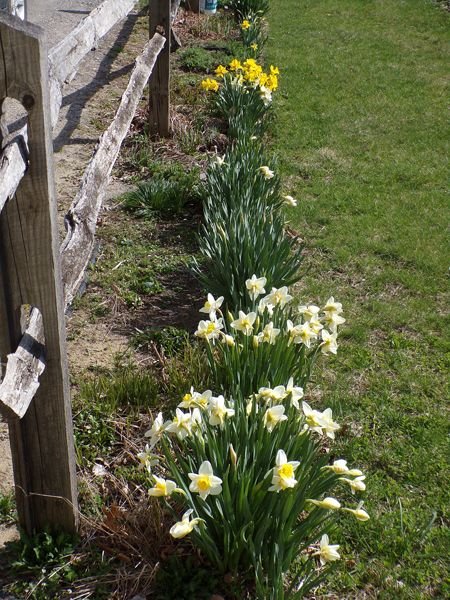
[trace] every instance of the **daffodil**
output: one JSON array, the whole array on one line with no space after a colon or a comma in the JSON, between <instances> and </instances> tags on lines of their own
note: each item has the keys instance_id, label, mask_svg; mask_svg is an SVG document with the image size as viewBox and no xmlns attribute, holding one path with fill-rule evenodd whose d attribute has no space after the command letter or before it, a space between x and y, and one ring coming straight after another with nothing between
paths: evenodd
<instances>
[{"instance_id":1,"label":"daffodil","mask_svg":"<svg viewBox=\"0 0 450 600\"><path fill-rule=\"evenodd\" d=\"M319 555L321 565L324 565L328 562L332 562L340 559L340 554L336 551L339 549L339 545L329 545L329 538L327 534L324 534L321 539L320 544L320 550L316 552L312 555Z\"/></svg>"},{"instance_id":2,"label":"daffodil","mask_svg":"<svg viewBox=\"0 0 450 600\"><path fill-rule=\"evenodd\" d=\"M254 42L255 43L250 44L250 48L254 51L256 52L258 48L258 44Z\"/></svg>"},{"instance_id":3,"label":"daffodil","mask_svg":"<svg viewBox=\"0 0 450 600\"><path fill-rule=\"evenodd\" d=\"M210 319L213 320L216 318L216 313L222 305L225 297L221 296L216 300L212 294L208 293L206 302L200 310L199 308L199 312L208 314Z\"/></svg>"},{"instance_id":4,"label":"daffodil","mask_svg":"<svg viewBox=\"0 0 450 600\"><path fill-rule=\"evenodd\" d=\"M284 286L280 288L273 288L269 294L263 298L264 304L274 306L272 307L278 306L282 308L294 298L288 292L287 286Z\"/></svg>"},{"instance_id":5,"label":"daffodil","mask_svg":"<svg viewBox=\"0 0 450 600\"><path fill-rule=\"evenodd\" d=\"M269 490L278 493L289 488L293 488L298 483L294 476L296 468L299 466L300 462L296 461L288 461L286 454L283 450L278 450L276 457L276 464L272 471L272 484Z\"/></svg>"},{"instance_id":6,"label":"daffodil","mask_svg":"<svg viewBox=\"0 0 450 600\"><path fill-rule=\"evenodd\" d=\"M221 329L223 329L223 322L222 318L218 318L220 319L204 320L200 321L194 335L201 338L214 341L220 337Z\"/></svg>"},{"instance_id":7,"label":"daffodil","mask_svg":"<svg viewBox=\"0 0 450 600\"><path fill-rule=\"evenodd\" d=\"M334 312L338 314L342 313L342 304L338 302L335 302L334 298L333 296L328 299L327 304L323 307L322 311L326 313L330 313Z\"/></svg>"},{"instance_id":8,"label":"daffodil","mask_svg":"<svg viewBox=\"0 0 450 600\"><path fill-rule=\"evenodd\" d=\"M313 431L317 433L322 434L322 423L321 419L322 413L319 411L312 409L307 402L303 401L302 406L303 412L305 416L306 426Z\"/></svg>"},{"instance_id":9,"label":"daffodil","mask_svg":"<svg viewBox=\"0 0 450 600\"><path fill-rule=\"evenodd\" d=\"M270 179L274 177L274 171L272 171L269 167L264 165L264 166L259 167L260 174L261 173L264 177L266 179Z\"/></svg>"},{"instance_id":10,"label":"daffodil","mask_svg":"<svg viewBox=\"0 0 450 600\"><path fill-rule=\"evenodd\" d=\"M229 69L232 71L237 71L242 69L242 66L239 60L235 59L233 59L229 64Z\"/></svg>"},{"instance_id":11,"label":"daffodil","mask_svg":"<svg viewBox=\"0 0 450 600\"><path fill-rule=\"evenodd\" d=\"M362 475L355 478L356 479L351 479L343 477L340 478L340 480L346 482L350 487L352 494L353 494L358 491L365 491L366 487L365 482L364 484L365 477L366 476Z\"/></svg>"},{"instance_id":12,"label":"daffodil","mask_svg":"<svg viewBox=\"0 0 450 600\"><path fill-rule=\"evenodd\" d=\"M257 297L262 294L266 291L264 287L268 280L264 277L257 277L254 273L251 278L246 280L246 287L248 291L249 295L252 300L256 300Z\"/></svg>"},{"instance_id":13,"label":"daffodil","mask_svg":"<svg viewBox=\"0 0 450 600\"><path fill-rule=\"evenodd\" d=\"M251 26L250 20L244 19L241 24L241 29L246 30L248 30Z\"/></svg>"},{"instance_id":14,"label":"daffodil","mask_svg":"<svg viewBox=\"0 0 450 600\"><path fill-rule=\"evenodd\" d=\"M218 166L219 167L223 166L225 163L225 159L224 155L222 158L220 155L216 155L214 158L214 164Z\"/></svg>"},{"instance_id":15,"label":"daffodil","mask_svg":"<svg viewBox=\"0 0 450 600\"><path fill-rule=\"evenodd\" d=\"M304 391L302 387L296 386L294 384L293 377L290 378L286 386L286 394L291 394L291 401L293 406L299 411L299 401L304 395Z\"/></svg>"},{"instance_id":16,"label":"daffodil","mask_svg":"<svg viewBox=\"0 0 450 600\"><path fill-rule=\"evenodd\" d=\"M231 327L243 333L247 336L251 335L253 331L253 325L255 321L257 316L255 312L251 312L247 314L242 311L239 311L239 318L231 322Z\"/></svg>"},{"instance_id":17,"label":"daffodil","mask_svg":"<svg viewBox=\"0 0 450 600\"><path fill-rule=\"evenodd\" d=\"M212 395L212 390L207 390L202 393L197 392L191 387L190 392L184 395L182 401L178 406L180 408L185 408L192 409L196 407L203 410L207 408L208 403Z\"/></svg>"},{"instance_id":18,"label":"daffodil","mask_svg":"<svg viewBox=\"0 0 450 600\"><path fill-rule=\"evenodd\" d=\"M173 538L178 539L182 538L191 533L199 524L205 520L198 518L190 519L191 514L192 516L193 510L189 509L182 515L182 520L176 523L172 526L170 530L170 534Z\"/></svg>"},{"instance_id":19,"label":"daffodil","mask_svg":"<svg viewBox=\"0 0 450 600\"><path fill-rule=\"evenodd\" d=\"M265 426L269 432L272 432L275 426L279 423L287 420L289 418L285 414L285 407L282 405L277 405L271 407L267 409L264 415L263 421Z\"/></svg>"},{"instance_id":20,"label":"daffodil","mask_svg":"<svg viewBox=\"0 0 450 600\"><path fill-rule=\"evenodd\" d=\"M263 101L264 105L267 106L272 102L272 94L271 90L267 87L265 86L261 86L259 92L260 97Z\"/></svg>"},{"instance_id":21,"label":"daffodil","mask_svg":"<svg viewBox=\"0 0 450 600\"><path fill-rule=\"evenodd\" d=\"M275 345L277 336L280 334L280 329L274 328L273 322L271 320L258 335L259 342L263 343L267 343L271 345Z\"/></svg>"},{"instance_id":22,"label":"daffodil","mask_svg":"<svg viewBox=\"0 0 450 600\"><path fill-rule=\"evenodd\" d=\"M315 319L319 316L320 309L318 306L310 304L311 305L301 305L298 307L298 311L303 317L305 321L310 321L311 319Z\"/></svg>"},{"instance_id":23,"label":"daffodil","mask_svg":"<svg viewBox=\"0 0 450 600\"><path fill-rule=\"evenodd\" d=\"M234 347L236 344L235 340L232 335L227 334L223 334L223 340L226 344L226 345L230 347Z\"/></svg>"},{"instance_id":24,"label":"daffodil","mask_svg":"<svg viewBox=\"0 0 450 600\"><path fill-rule=\"evenodd\" d=\"M218 65L216 69L215 70L215 76L223 78L228 72L228 71L226 67L222 65Z\"/></svg>"},{"instance_id":25,"label":"daffodil","mask_svg":"<svg viewBox=\"0 0 450 600\"><path fill-rule=\"evenodd\" d=\"M270 74L276 76L280 74L279 68L272 65L270 65Z\"/></svg>"},{"instance_id":26,"label":"daffodil","mask_svg":"<svg viewBox=\"0 0 450 600\"><path fill-rule=\"evenodd\" d=\"M337 327L341 325L346 322L346 319L336 312L331 311L326 313L323 319L324 323L328 326L330 330L334 333L337 331Z\"/></svg>"},{"instance_id":27,"label":"daffodil","mask_svg":"<svg viewBox=\"0 0 450 600\"><path fill-rule=\"evenodd\" d=\"M159 412L157 416L153 422L151 429L144 433L145 437L150 437L150 448L153 448L157 443L163 434L165 430L165 426L163 418L162 412Z\"/></svg>"},{"instance_id":28,"label":"daffodil","mask_svg":"<svg viewBox=\"0 0 450 600\"><path fill-rule=\"evenodd\" d=\"M148 494L153 497L166 497L170 496L174 493L180 493L184 494L184 491L177 487L176 483L171 480L167 480L163 478L153 475L155 483L154 487L153 487L148 490Z\"/></svg>"},{"instance_id":29,"label":"daffodil","mask_svg":"<svg viewBox=\"0 0 450 600\"><path fill-rule=\"evenodd\" d=\"M198 427L201 422L201 415L198 408L194 408L193 410L185 413L178 408L177 407L175 416L172 422L169 423L166 427L166 432L175 434L181 440L182 440L189 435Z\"/></svg>"},{"instance_id":30,"label":"daffodil","mask_svg":"<svg viewBox=\"0 0 450 600\"><path fill-rule=\"evenodd\" d=\"M333 421L332 416L332 412L331 408L327 408L321 413L319 419L323 432L331 439L335 440L335 432L340 429L340 425Z\"/></svg>"},{"instance_id":31,"label":"daffodil","mask_svg":"<svg viewBox=\"0 0 450 600\"><path fill-rule=\"evenodd\" d=\"M211 463L208 461L204 461L199 468L199 473L189 473L188 475L191 480L191 483L189 487L189 490L199 494L204 501L209 495L217 495L221 493L222 489L222 480L218 477L214 475Z\"/></svg>"},{"instance_id":32,"label":"daffodil","mask_svg":"<svg viewBox=\"0 0 450 600\"><path fill-rule=\"evenodd\" d=\"M211 91L215 92L218 91L219 87L219 83L215 80L210 78L207 78L203 80L202 79L201 86L205 91Z\"/></svg>"},{"instance_id":33,"label":"daffodil","mask_svg":"<svg viewBox=\"0 0 450 600\"><path fill-rule=\"evenodd\" d=\"M320 349L323 354L334 353L332 354L337 354L338 345L336 335L335 333L331 334L326 330L324 328L321 332L322 339L322 343L320 345Z\"/></svg>"},{"instance_id":34,"label":"daffodil","mask_svg":"<svg viewBox=\"0 0 450 600\"><path fill-rule=\"evenodd\" d=\"M285 204L292 207L296 207L297 205L297 200L295 199L290 195L284 195L283 198Z\"/></svg>"},{"instance_id":35,"label":"daffodil","mask_svg":"<svg viewBox=\"0 0 450 600\"><path fill-rule=\"evenodd\" d=\"M364 510L362 508L352 509L347 508L343 508L344 511L353 514L354 517L359 521L364 522L370 519L370 515Z\"/></svg>"},{"instance_id":36,"label":"daffodil","mask_svg":"<svg viewBox=\"0 0 450 600\"><path fill-rule=\"evenodd\" d=\"M327 497L322 500L318 500L310 499L308 501L316 506L325 510L338 510L342 507L341 506L340 502L336 499L332 497Z\"/></svg>"},{"instance_id":37,"label":"daffodil","mask_svg":"<svg viewBox=\"0 0 450 600\"><path fill-rule=\"evenodd\" d=\"M334 461L332 465L327 465L322 468L332 470L334 473L339 474L347 474L349 473L349 469L347 465L347 461L343 459L338 459Z\"/></svg>"},{"instance_id":38,"label":"daffodil","mask_svg":"<svg viewBox=\"0 0 450 600\"><path fill-rule=\"evenodd\" d=\"M211 397L208 404L209 422L210 425L214 426L218 425L223 426L225 418L234 416L235 410L226 406L224 397L221 395L217 397Z\"/></svg>"},{"instance_id":39,"label":"daffodil","mask_svg":"<svg viewBox=\"0 0 450 600\"><path fill-rule=\"evenodd\" d=\"M299 325L294 326L291 320L287 320L287 330L290 337L289 343L299 344L303 344L310 349L312 340L316 339L317 335L311 327L308 321Z\"/></svg>"},{"instance_id":40,"label":"daffodil","mask_svg":"<svg viewBox=\"0 0 450 600\"><path fill-rule=\"evenodd\" d=\"M139 459L140 463L140 468L145 468L150 473L152 467L158 464L159 460L158 456L152 452L152 447L146 444L144 451L137 454L137 458Z\"/></svg>"},{"instance_id":41,"label":"daffodil","mask_svg":"<svg viewBox=\"0 0 450 600\"><path fill-rule=\"evenodd\" d=\"M263 387L259 388L258 393L258 399L262 400L267 403L268 402L279 402L283 400L286 396L286 390L284 386L281 385L274 388Z\"/></svg>"}]
</instances>

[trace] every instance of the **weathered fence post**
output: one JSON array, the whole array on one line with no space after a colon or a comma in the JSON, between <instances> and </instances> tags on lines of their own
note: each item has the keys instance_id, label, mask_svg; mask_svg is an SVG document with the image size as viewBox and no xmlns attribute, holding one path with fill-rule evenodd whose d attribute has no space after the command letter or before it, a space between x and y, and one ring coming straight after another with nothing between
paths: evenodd
<instances>
[{"instance_id":1,"label":"weathered fence post","mask_svg":"<svg viewBox=\"0 0 450 600\"><path fill-rule=\"evenodd\" d=\"M26 305L37 307L42 314L45 343L44 347L46 367L40 379L40 385L23 419L9 418L9 426L18 514L21 526L28 532L38 531L47 526L73 532L77 525L77 507L74 450L65 339L65 328L53 174L52 147L48 89L48 56L42 29L0 13L0 110L5 98L10 97L20 101L28 111L29 166L13 198L7 202L0 214L0 288L2 292L0 316L8 320L0 322L0 349L15 353L23 333L20 321L21 306Z\"/></svg>"},{"instance_id":2,"label":"weathered fence post","mask_svg":"<svg viewBox=\"0 0 450 600\"><path fill-rule=\"evenodd\" d=\"M165 46L159 55L154 69L150 79L150 90L149 123L151 136L167 137L169 135L170 123L170 93L169 89L170 85L170 54L171 6L171 0L150 0L150 8L149 15L150 17L149 28L150 39L156 31L166 37L166 41Z\"/></svg>"}]
</instances>

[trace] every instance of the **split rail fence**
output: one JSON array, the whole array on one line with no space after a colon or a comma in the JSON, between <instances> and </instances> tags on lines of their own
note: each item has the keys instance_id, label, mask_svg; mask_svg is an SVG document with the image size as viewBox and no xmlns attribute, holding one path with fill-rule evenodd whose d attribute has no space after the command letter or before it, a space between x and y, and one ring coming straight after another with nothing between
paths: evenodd
<instances>
[{"instance_id":1,"label":"split rail fence","mask_svg":"<svg viewBox=\"0 0 450 600\"><path fill-rule=\"evenodd\" d=\"M99 141L96 151L83 176L79 190L65 218L66 237L59 248L53 168L52 132L61 107L65 84L74 77L82 60L99 42L109 30L134 8L137 0L106 0L89 14L70 34L48 52L42 29L22 20L27 12L23 0L6 0L7 14L0 10L0 355L2 363L7 355L3 380L0 373L0 412L8 421L19 524L30 533L49 527L73 532L78 526L78 514L73 435L66 348L64 312L77 292L92 254L97 219L115 161L149 79L150 83L150 125L153 133L163 136L169 134L169 60L171 27L181 0L150 0L150 38L136 62L114 119ZM9 132L5 108L8 98L20 102L27 112L27 123L14 132Z\"/></svg>"}]
</instances>

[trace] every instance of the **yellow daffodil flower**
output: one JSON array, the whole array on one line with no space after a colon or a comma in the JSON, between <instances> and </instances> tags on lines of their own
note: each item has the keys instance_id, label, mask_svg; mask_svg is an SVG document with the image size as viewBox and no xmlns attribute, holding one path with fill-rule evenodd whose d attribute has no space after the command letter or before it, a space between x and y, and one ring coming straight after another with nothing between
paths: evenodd
<instances>
[{"instance_id":1,"label":"yellow daffodil flower","mask_svg":"<svg viewBox=\"0 0 450 600\"><path fill-rule=\"evenodd\" d=\"M201 86L205 91L211 91L215 92L218 91L219 87L219 83L215 80L210 78L207 78L203 80L202 79Z\"/></svg>"},{"instance_id":2,"label":"yellow daffodil flower","mask_svg":"<svg viewBox=\"0 0 450 600\"><path fill-rule=\"evenodd\" d=\"M241 24L241 29L244 30L248 30L251 26L250 20L244 19Z\"/></svg>"},{"instance_id":3,"label":"yellow daffodil flower","mask_svg":"<svg viewBox=\"0 0 450 600\"><path fill-rule=\"evenodd\" d=\"M250 48L254 51L256 52L258 48L258 44L254 42L255 43L250 44Z\"/></svg>"},{"instance_id":4,"label":"yellow daffodil flower","mask_svg":"<svg viewBox=\"0 0 450 600\"><path fill-rule=\"evenodd\" d=\"M242 65L240 61L236 59L233 59L229 64L229 69L232 71L237 71L242 69Z\"/></svg>"},{"instance_id":5,"label":"yellow daffodil flower","mask_svg":"<svg viewBox=\"0 0 450 600\"><path fill-rule=\"evenodd\" d=\"M224 66L219 64L215 70L215 75L218 77L222 78L228 73L228 69Z\"/></svg>"}]
</instances>

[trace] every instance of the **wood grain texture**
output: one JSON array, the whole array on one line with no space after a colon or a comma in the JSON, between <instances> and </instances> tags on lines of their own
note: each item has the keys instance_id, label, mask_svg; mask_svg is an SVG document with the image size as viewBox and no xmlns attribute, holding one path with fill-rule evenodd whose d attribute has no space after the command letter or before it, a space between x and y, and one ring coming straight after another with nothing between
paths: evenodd
<instances>
[{"instance_id":1,"label":"wood grain texture","mask_svg":"<svg viewBox=\"0 0 450 600\"><path fill-rule=\"evenodd\" d=\"M6 371L5 376L0 386L0 411L6 419L17 418L21 419L26 413L39 387L39 378L45 370L45 340L43 332L43 324L41 312L35 307L31 310L29 322L18 348L14 353L8 355Z\"/></svg>"},{"instance_id":2,"label":"wood grain texture","mask_svg":"<svg viewBox=\"0 0 450 600\"><path fill-rule=\"evenodd\" d=\"M17 132L4 144L0 157L0 213L9 198L13 196L20 182L26 171L29 153L27 139L27 127L25 126Z\"/></svg>"},{"instance_id":3,"label":"wood grain texture","mask_svg":"<svg viewBox=\"0 0 450 600\"><path fill-rule=\"evenodd\" d=\"M171 13L171 4L170 0L150 0L150 15L149 32L151 37L157 32L162 33L166 38L166 43L158 58L155 68L150 79L150 99L149 122L150 132L152 136L168 137L170 125L170 33L172 20Z\"/></svg>"},{"instance_id":4,"label":"wood grain texture","mask_svg":"<svg viewBox=\"0 0 450 600\"><path fill-rule=\"evenodd\" d=\"M71 80L75 75L82 60L90 51L98 46L100 40L109 32L112 27L125 17L133 8L138 0L106 0L96 8L74 28L70 34L49 51L49 66L51 110L52 127L56 124L62 101L62 89L65 82Z\"/></svg>"},{"instance_id":5,"label":"wood grain texture","mask_svg":"<svg viewBox=\"0 0 450 600\"><path fill-rule=\"evenodd\" d=\"M28 112L28 126L30 157L30 165L13 199L8 202L0 214L0 270L2 278L3 305L8 321L0 323L0 346L14 352L21 341L20 307L25 304L39 308L43 319L46 344L47 366L40 380L40 386L30 407L23 419L10 420L9 427L20 525L30 532L49 526L71 531L76 528L77 518L74 450L65 340L65 324L58 245L57 216L53 177L52 146L49 112L47 51L41 29L0 13L0 100L8 96L22 102Z\"/></svg>"},{"instance_id":6,"label":"wood grain texture","mask_svg":"<svg viewBox=\"0 0 450 600\"><path fill-rule=\"evenodd\" d=\"M107 130L101 137L95 154L84 174L80 189L66 217L67 235L61 247L61 254L65 303L70 304L82 281L93 250L97 219L110 177L111 172L116 160L123 140L127 133L157 58L167 40L162 36L156 33L147 44L142 54L137 60L126 90L122 97L120 105L113 121Z\"/></svg>"}]
</instances>

